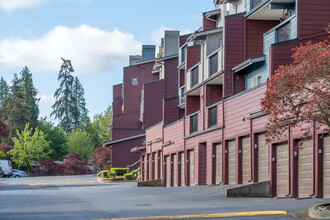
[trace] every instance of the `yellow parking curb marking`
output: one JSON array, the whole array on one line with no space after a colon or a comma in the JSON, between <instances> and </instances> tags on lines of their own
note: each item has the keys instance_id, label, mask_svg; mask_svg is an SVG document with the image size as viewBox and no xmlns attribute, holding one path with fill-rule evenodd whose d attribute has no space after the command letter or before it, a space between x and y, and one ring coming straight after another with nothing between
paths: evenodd
<instances>
[{"instance_id":1,"label":"yellow parking curb marking","mask_svg":"<svg viewBox=\"0 0 330 220\"><path fill-rule=\"evenodd\" d=\"M0 187L4 187L17 186L33 186L48 185L69 185L73 184L88 183L95 183L98 181L83 181L79 182L72 182L56 183L46 183L30 184L22 184L6 185L0 185Z\"/></svg>"},{"instance_id":2,"label":"yellow parking curb marking","mask_svg":"<svg viewBox=\"0 0 330 220\"><path fill-rule=\"evenodd\" d=\"M285 211L254 211L252 212L244 212L224 213L207 214L193 215L187 215L167 216L163 216L143 217L123 218L114 218L111 220L141 220L164 219L184 219L203 218L211 218L218 217L216 218L227 217L232 217L247 216L251 216L270 215L285 215L288 213ZM107 219L102 219L105 220Z\"/></svg>"}]
</instances>

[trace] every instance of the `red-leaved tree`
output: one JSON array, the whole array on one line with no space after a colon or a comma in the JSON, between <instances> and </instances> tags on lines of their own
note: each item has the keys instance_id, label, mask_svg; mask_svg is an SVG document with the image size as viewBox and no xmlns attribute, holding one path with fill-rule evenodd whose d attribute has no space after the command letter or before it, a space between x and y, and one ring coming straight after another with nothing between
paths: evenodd
<instances>
[{"instance_id":1,"label":"red-leaved tree","mask_svg":"<svg viewBox=\"0 0 330 220\"><path fill-rule=\"evenodd\" d=\"M63 171L62 170L62 166L56 163L55 162L53 159L49 158L44 158L40 160L40 164L36 167L34 171L36 176L53 176L62 175Z\"/></svg>"},{"instance_id":2,"label":"red-leaved tree","mask_svg":"<svg viewBox=\"0 0 330 220\"><path fill-rule=\"evenodd\" d=\"M111 154L112 152L110 148L106 147L98 147L100 148L96 148L91 154L91 157L92 163L94 167L95 171L97 171L109 169L110 164L109 163L110 159L111 161Z\"/></svg>"},{"instance_id":3,"label":"red-leaved tree","mask_svg":"<svg viewBox=\"0 0 330 220\"><path fill-rule=\"evenodd\" d=\"M4 145L0 145L0 151L4 152L6 154L6 158L7 160L11 160L11 156L8 152L13 149L13 147Z\"/></svg>"},{"instance_id":4,"label":"red-leaved tree","mask_svg":"<svg viewBox=\"0 0 330 220\"><path fill-rule=\"evenodd\" d=\"M71 151L66 155L64 157L64 161L61 165L63 173L63 175L79 175L88 174L91 172L89 168L86 165L87 161L85 160L81 160L81 158L79 154L74 153Z\"/></svg>"},{"instance_id":5,"label":"red-leaved tree","mask_svg":"<svg viewBox=\"0 0 330 220\"><path fill-rule=\"evenodd\" d=\"M266 135L268 137L268 141L280 138L286 132L290 126L293 127L300 126L306 137L310 136L311 129L314 121L317 129L326 129L329 133L330 123L329 119L330 107L330 43L326 40L318 43L313 43L309 42L305 45L301 45L293 50L294 52L292 56L293 62L289 65L279 66L275 73L268 82L265 96L261 102L263 112L269 113L270 117L268 125L268 131Z\"/></svg>"}]
</instances>

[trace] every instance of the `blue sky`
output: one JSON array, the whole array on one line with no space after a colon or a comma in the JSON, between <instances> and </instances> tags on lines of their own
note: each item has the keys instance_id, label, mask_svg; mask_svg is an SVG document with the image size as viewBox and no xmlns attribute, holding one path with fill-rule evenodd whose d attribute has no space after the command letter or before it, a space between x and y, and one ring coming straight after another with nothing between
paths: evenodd
<instances>
[{"instance_id":1,"label":"blue sky","mask_svg":"<svg viewBox=\"0 0 330 220\"><path fill-rule=\"evenodd\" d=\"M159 44L164 30L179 30L184 34L195 30L202 25L202 13L214 9L213 0L168 0L164 1L146 0L128 0L124 1L104 0L0 0L0 73L10 85L14 73L18 73L27 65L33 74L34 83L39 91L38 95L41 99L40 104L40 116L49 116L52 110L51 106L54 102L53 95L59 84L57 79L58 72L62 63L60 58L71 59L75 71L74 75L78 76L85 90L85 97L90 117L103 111L112 103L112 85L122 82L122 68L128 65L128 55L141 54L141 44Z\"/></svg>"}]
</instances>

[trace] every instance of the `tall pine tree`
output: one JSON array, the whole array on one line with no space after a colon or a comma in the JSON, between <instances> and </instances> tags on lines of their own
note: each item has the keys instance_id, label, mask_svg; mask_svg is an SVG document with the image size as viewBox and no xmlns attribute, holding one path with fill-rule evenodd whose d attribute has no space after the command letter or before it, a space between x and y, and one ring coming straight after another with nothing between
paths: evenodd
<instances>
[{"instance_id":1,"label":"tall pine tree","mask_svg":"<svg viewBox=\"0 0 330 220\"><path fill-rule=\"evenodd\" d=\"M4 98L8 96L9 88L7 82L5 81L3 77L1 77L0 80L0 108L4 106L4 101L3 103Z\"/></svg>"},{"instance_id":2,"label":"tall pine tree","mask_svg":"<svg viewBox=\"0 0 330 220\"><path fill-rule=\"evenodd\" d=\"M73 97L72 90L74 79L71 73L74 72L72 65L70 60L66 60L62 58L61 58L63 62L58 76L58 80L60 83L60 88L57 89L54 95L55 99L56 99L55 103L52 107L53 109L53 113L52 111L51 116L55 115L55 118L59 119L59 126L63 127L66 132L68 133L72 131L74 127L73 118L72 119Z\"/></svg>"},{"instance_id":3,"label":"tall pine tree","mask_svg":"<svg viewBox=\"0 0 330 220\"><path fill-rule=\"evenodd\" d=\"M86 108L86 104L84 96L84 90L77 76L74 79L72 96L73 100L72 105L73 103L72 110L72 114L74 125L74 130L79 130L81 127L84 117L87 116L88 118L87 114L88 112Z\"/></svg>"},{"instance_id":4,"label":"tall pine tree","mask_svg":"<svg viewBox=\"0 0 330 220\"><path fill-rule=\"evenodd\" d=\"M16 137L17 131L23 131L26 124L30 122L30 115L29 117L31 107L26 104L26 97L22 85L22 79L18 78L17 74L14 74L14 78L12 82L13 83L9 90L8 96L3 99L5 104L0 110L0 115L3 115L4 120L8 127L9 138L3 141L7 144L12 144L11 138Z\"/></svg>"},{"instance_id":5,"label":"tall pine tree","mask_svg":"<svg viewBox=\"0 0 330 220\"><path fill-rule=\"evenodd\" d=\"M40 99L36 98L38 92L36 88L34 87L32 78L32 74L29 69L25 66L20 74L21 74L22 85L22 89L25 96L26 103L30 108L29 119L30 117L30 125L33 129L37 127L38 126L39 108L38 104Z\"/></svg>"}]
</instances>

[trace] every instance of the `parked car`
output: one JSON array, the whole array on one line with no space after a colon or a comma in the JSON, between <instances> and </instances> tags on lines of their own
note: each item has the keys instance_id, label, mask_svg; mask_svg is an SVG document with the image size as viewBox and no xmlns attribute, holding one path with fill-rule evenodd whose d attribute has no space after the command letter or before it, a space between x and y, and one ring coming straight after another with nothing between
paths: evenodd
<instances>
[{"instance_id":1,"label":"parked car","mask_svg":"<svg viewBox=\"0 0 330 220\"><path fill-rule=\"evenodd\" d=\"M24 171L19 170L15 169L11 170L13 171L12 175L9 177L14 178L27 177L28 176L26 172Z\"/></svg>"},{"instance_id":2,"label":"parked car","mask_svg":"<svg viewBox=\"0 0 330 220\"><path fill-rule=\"evenodd\" d=\"M2 168L3 176L8 176L12 175L12 164L10 160L0 160L0 167Z\"/></svg>"}]
</instances>

